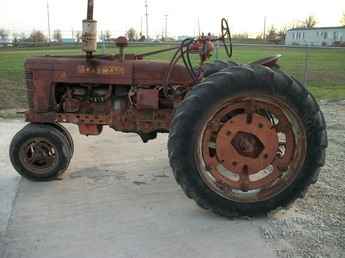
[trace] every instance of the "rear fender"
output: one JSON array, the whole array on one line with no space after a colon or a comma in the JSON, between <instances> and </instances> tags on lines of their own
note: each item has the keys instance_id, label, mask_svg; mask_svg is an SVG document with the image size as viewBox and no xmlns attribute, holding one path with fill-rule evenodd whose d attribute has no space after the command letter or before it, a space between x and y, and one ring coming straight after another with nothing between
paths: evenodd
<instances>
[{"instance_id":1,"label":"rear fender","mask_svg":"<svg viewBox=\"0 0 345 258\"><path fill-rule=\"evenodd\" d=\"M278 63L279 59L283 56L279 54L279 55L272 56L261 59L251 63L249 64L263 65L271 68L279 66L278 65Z\"/></svg>"}]
</instances>

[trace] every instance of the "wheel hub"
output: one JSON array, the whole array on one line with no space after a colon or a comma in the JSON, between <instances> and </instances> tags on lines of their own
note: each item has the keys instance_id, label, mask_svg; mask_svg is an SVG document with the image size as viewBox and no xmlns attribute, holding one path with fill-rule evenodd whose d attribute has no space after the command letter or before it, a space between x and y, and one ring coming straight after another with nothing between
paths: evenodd
<instances>
[{"instance_id":1,"label":"wheel hub","mask_svg":"<svg viewBox=\"0 0 345 258\"><path fill-rule=\"evenodd\" d=\"M305 154L305 135L303 126L295 113L279 99L265 96L260 97L253 96L234 98L223 104L212 116L204 130L200 147L200 160L202 160L201 175L205 183L213 190L227 199L248 203L265 200L280 192L292 182L296 175L299 165Z\"/></svg>"},{"instance_id":2,"label":"wheel hub","mask_svg":"<svg viewBox=\"0 0 345 258\"><path fill-rule=\"evenodd\" d=\"M20 151L20 158L25 166L29 169L33 171L38 171L43 172L48 169L53 165L56 160L56 151L54 146L49 142L45 139L35 138L23 145L22 149Z\"/></svg>"},{"instance_id":3,"label":"wheel hub","mask_svg":"<svg viewBox=\"0 0 345 258\"><path fill-rule=\"evenodd\" d=\"M231 142L232 145L236 150L239 154L246 157L257 158L263 150L264 149L264 145L262 143L255 135L247 133L241 132L239 132L233 139Z\"/></svg>"},{"instance_id":4,"label":"wheel hub","mask_svg":"<svg viewBox=\"0 0 345 258\"><path fill-rule=\"evenodd\" d=\"M218 134L216 142L217 157L225 168L235 173L239 174L243 173L254 174L265 168L270 164L271 164L276 155L278 147L278 138L275 130L267 119L257 114L253 114L250 116L247 114L241 114L226 122Z\"/></svg>"}]
</instances>

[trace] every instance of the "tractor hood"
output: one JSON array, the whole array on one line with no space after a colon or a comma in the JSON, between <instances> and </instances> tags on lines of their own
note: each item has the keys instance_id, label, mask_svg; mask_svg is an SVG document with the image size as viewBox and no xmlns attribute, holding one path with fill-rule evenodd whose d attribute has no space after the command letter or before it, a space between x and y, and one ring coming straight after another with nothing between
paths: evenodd
<instances>
[{"instance_id":1,"label":"tractor hood","mask_svg":"<svg viewBox=\"0 0 345 258\"><path fill-rule=\"evenodd\" d=\"M127 60L123 62L117 59L110 57L95 57L91 59L87 59L83 56L61 57L45 56L47 57L36 57L28 59L25 64L26 73L33 73L33 80L44 80L52 82L73 83L111 84L118 85L135 85L142 86L161 85L165 83L169 69L169 63L139 60ZM192 84L192 80L188 72L184 66L180 65L176 65L171 74L169 82L170 85L182 85L187 86Z\"/></svg>"}]
</instances>

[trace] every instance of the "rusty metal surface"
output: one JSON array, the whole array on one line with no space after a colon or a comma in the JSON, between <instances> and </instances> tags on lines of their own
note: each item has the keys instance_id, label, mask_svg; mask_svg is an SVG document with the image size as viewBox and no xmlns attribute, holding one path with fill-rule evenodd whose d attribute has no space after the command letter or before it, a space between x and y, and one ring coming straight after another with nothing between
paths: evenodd
<instances>
[{"instance_id":1,"label":"rusty metal surface","mask_svg":"<svg viewBox=\"0 0 345 258\"><path fill-rule=\"evenodd\" d=\"M120 131L129 132L137 132L148 133L157 131L164 132L168 132L170 127L172 113L171 110L151 110L139 111L135 109L131 109L126 112L120 115L114 114L111 127L116 130Z\"/></svg>"},{"instance_id":2,"label":"rusty metal surface","mask_svg":"<svg viewBox=\"0 0 345 258\"><path fill-rule=\"evenodd\" d=\"M134 78L133 83L136 85L163 85L167 76L169 69L169 64L165 63L146 61L137 61L133 63L134 65ZM177 64L174 68L169 78L169 85L182 85L188 87L192 86L193 82L184 66Z\"/></svg>"},{"instance_id":3,"label":"rusty metal surface","mask_svg":"<svg viewBox=\"0 0 345 258\"><path fill-rule=\"evenodd\" d=\"M197 41L192 44L191 48L191 52L194 53L198 53L200 57L201 63L202 64L206 61L211 57L213 52L215 48L214 44L212 41L211 36L205 36L203 35L197 39Z\"/></svg>"},{"instance_id":4,"label":"rusty metal surface","mask_svg":"<svg viewBox=\"0 0 345 258\"><path fill-rule=\"evenodd\" d=\"M80 124L79 126L79 130L80 134L88 136L96 136L101 134L103 127L98 125Z\"/></svg>"},{"instance_id":5,"label":"rusty metal surface","mask_svg":"<svg viewBox=\"0 0 345 258\"><path fill-rule=\"evenodd\" d=\"M156 131L164 132L168 132L170 127L172 113L170 109L164 110L151 110L139 111L135 109L131 109L123 113L118 113L114 112L109 115L100 115L78 114L59 114L55 112L38 114L33 112L26 112L26 121L36 123L70 123L78 125L84 125L82 124L90 125L109 126L118 131L131 132L137 132L148 133Z\"/></svg>"},{"instance_id":6,"label":"rusty metal surface","mask_svg":"<svg viewBox=\"0 0 345 258\"><path fill-rule=\"evenodd\" d=\"M261 59L251 63L252 64L264 65L265 66L272 67L277 64L277 63L282 56L282 55L279 54L279 55L272 56Z\"/></svg>"},{"instance_id":7,"label":"rusty metal surface","mask_svg":"<svg viewBox=\"0 0 345 258\"><path fill-rule=\"evenodd\" d=\"M33 72L36 80L48 80L54 82L89 83L109 84L120 85L162 85L169 68L169 64L165 63L139 60L127 60L123 64L119 59L110 60L106 58L95 58L88 60L83 57L40 57L38 58L31 58L26 61L25 68L27 72ZM171 84L178 85L191 85L191 80L184 66L177 64L170 78ZM49 75L40 74L40 72L46 72L48 71L53 72Z\"/></svg>"},{"instance_id":8,"label":"rusty metal surface","mask_svg":"<svg viewBox=\"0 0 345 258\"><path fill-rule=\"evenodd\" d=\"M108 125L116 130L145 133L160 131L168 131L174 106L182 99L180 95L169 97L160 95L160 91L163 86L170 67L168 63L162 63L130 59L123 62L117 58L102 57L89 59L82 57L48 57L32 58L25 63L27 88L30 109L26 115L26 120L30 122L43 123L55 122L72 123L79 125L97 125L101 126ZM192 85L192 81L184 66L176 65L170 75L169 86L178 86L180 94L185 88L185 93ZM97 133L93 126L89 131L86 126L80 133L92 135ZM98 92L108 91L103 94ZM128 92L129 88L133 89Z\"/></svg>"},{"instance_id":9,"label":"rusty metal surface","mask_svg":"<svg viewBox=\"0 0 345 258\"><path fill-rule=\"evenodd\" d=\"M220 107L207 124L200 145L200 158L204 164L201 174L205 182L218 193L226 198L241 202L250 202L264 200L271 197L286 188L295 178L304 159L306 147L304 129L296 115L279 99L253 97L237 98Z\"/></svg>"},{"instance_id":10,"label":"rusty metal surface","mask_svg":"<svg viewBox=\"0 0 345 258\"><path fill-rule=\"evenodd\" d=\"M136 108L139 110L155 110L159 109L159 90L157 89L139 89L136 94Z\"/></svg>"},{"instance_id":11,"label":"rusty metal surface","mask_svg":"<svg viewBox=\"0 0 345 258\"><path fill-rule=\"evenodd\" d=\"M278 148L278 137L274 128L272 128L272 124L265 118L256 114L253 115L252 120L248 123L247 118L247 114L243 114L235 117L226 123L218 133L216 142L217 146L217 156L221 160L224 167L235 173L241 174L245 168L248 175L257 173L259 171L265 168L272 163Z\"/></svg>"}]
</instances>

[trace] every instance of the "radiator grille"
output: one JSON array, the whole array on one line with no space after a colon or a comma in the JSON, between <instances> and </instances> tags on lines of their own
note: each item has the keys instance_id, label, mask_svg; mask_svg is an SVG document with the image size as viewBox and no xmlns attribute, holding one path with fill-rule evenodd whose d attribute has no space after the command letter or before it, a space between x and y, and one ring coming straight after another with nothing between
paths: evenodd
<instances>
[{"instance_id":1,"label":"radiator grille","mask_svg":"<svg viewBox=\"0 0 345 258\"><path fill-rule=\"evenodd\" d=\"M27 95L28 105L30 109L33 109L33 73L31 72L25 72L25 78L27 90Z\"/></svg>"}]
</instances>

